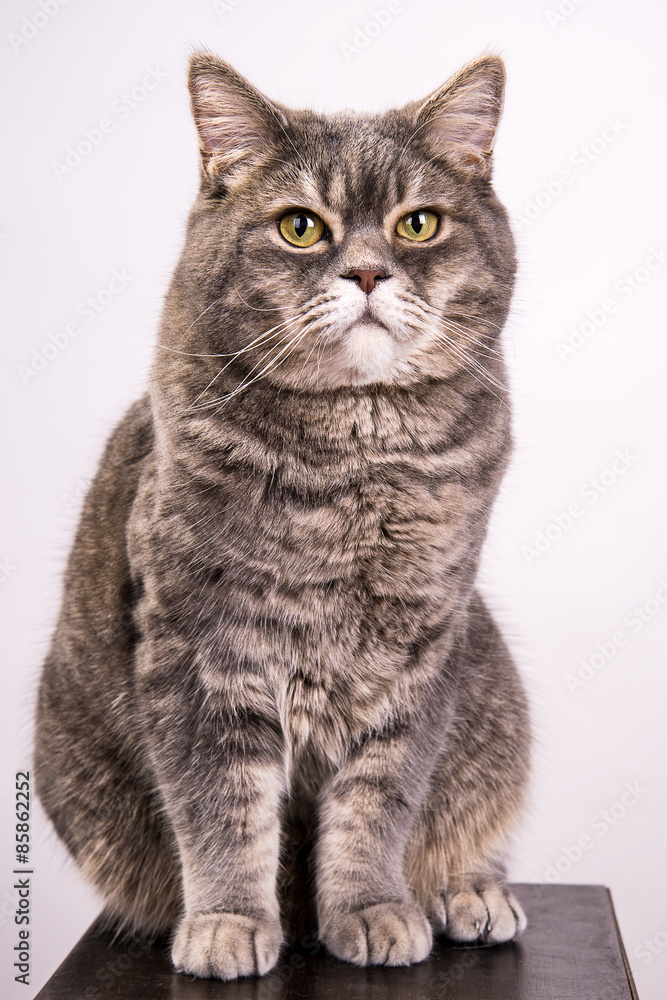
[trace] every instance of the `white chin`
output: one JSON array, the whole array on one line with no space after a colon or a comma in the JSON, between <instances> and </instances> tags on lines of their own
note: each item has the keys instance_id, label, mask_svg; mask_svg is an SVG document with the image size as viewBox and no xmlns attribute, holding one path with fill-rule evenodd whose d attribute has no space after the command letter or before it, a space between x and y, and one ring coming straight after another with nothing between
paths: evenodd
<instances>
[{"instance_id":1,"label":"white chin","mask_svg":"<svg viewBox=\"0 0 667 1000\"><path fill-rule=\"evenodd\" d=\"M345 336L343 346L345 367L349 370L351 378L356 384L364 384L382 380L390 374L395 358L395 342L386 329L374 323L364 322L351 327Z\"/></svg>"}]
</instances>

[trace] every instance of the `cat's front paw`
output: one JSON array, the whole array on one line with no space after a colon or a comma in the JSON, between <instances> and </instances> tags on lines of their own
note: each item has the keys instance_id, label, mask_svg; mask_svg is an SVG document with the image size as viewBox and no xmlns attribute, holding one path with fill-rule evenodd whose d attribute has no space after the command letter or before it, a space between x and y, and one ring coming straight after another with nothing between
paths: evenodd
<instances>
[{"instance_id":1,"label":"cat's front paw","mask_svg":"<svg viewBox=\"0 0 667 1000\"><path fill-rule=\"evenodd\" d=\"M354 912L336 914L326 925L321 933L321 937L331 953L338 958L360 966L371 965L401 966L423 961L429 954L432 944L432 934L430 926L421 908L411 903L389 902L375 904Z\"/></svg>"},{"instance_id":2,"label":"cat's front paw","mask_svg":"<svg viewBox=\"0 0 667 1000\"><path fill-rule=\"evenodd\" d=\"M172 961L178 971L204 978L214 978L229 980L245 976L266 974L275 964L283 941L279 920L227 912L194 914L184 917L177 931L172 947Z\"/></svg>"},{"instance_id":3,"label":"cat's front paw","mask_svg":"<svg viewBox=\"0 0 667 1000\"><path fill-rule=\"evenodd\" d=\"M478 883L455 883L436 896L428 909L432 923L437 933L445 933L447 937L456 942L469 943L477 941L492 944L508 942L524 931L527 924L525 913L515 896L504 886L496 882L486 881Z\"/></svg>"}]
</instances>

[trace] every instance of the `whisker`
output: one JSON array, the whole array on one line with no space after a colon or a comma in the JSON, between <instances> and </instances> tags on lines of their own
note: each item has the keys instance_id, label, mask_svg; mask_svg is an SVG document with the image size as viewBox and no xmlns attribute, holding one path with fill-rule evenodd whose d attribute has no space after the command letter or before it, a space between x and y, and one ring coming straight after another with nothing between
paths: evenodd
<instances>
[{"instance_id":1,"label":"whisker","mask_svg":"<svg viewBox=\"0 0 667 1000\"><path fill-rule=\"evenodd\" d=\"M197 409L204 409L219 404L223 404L243 389L246 388L269 371L275 363L286 350L303 336L308 328L306 327L301 331L279 350L277 355L266 364L253 378L248 381L249 376L261 365L265 362L271 350L280 346L285 337L275 345L250 369L236 388L223 396L197 407ZM288 332L285 336L290 337L292 332Z\"/></svg>"},{"instance_id":2,"label":"whisker","mask_svg":"<svg viewBox=\"0 0 667 1000\"><path fill-rule=\"evenodd\" d=\"M228 357L229 361L217 373L187 409L203 409L217 405L224 397L218 397L214 400L197 405L201 399L225 370L241 355L261 346L277 336L281 337L274 346L279 348L284 342L285 338L283 334L299 322L305 322L310 331L315 327L317 319L328 313L328 306L331 301L335 301L339 297L329 292L320 292L303 308L300 316L290 318L281 322L258 336L252 341L237 351L213 356ZM268 358L268 351L249 371L241 384L247 384L246 379ZM238 290L236 289L237 294L244 301ZM292 335L288 331L286 336Z\"/></svg>"},{"instance_id":3,"label":"whisker","mask_svg":"<svg viewBox=\"0 0 667 1000\"><path fill-rule=\"evenodd\" d=\"M157 342L156 346L170 352L185 356L200 358L208 358L225 357L229 355L222 353L207 354L188 352L176 349Z\"/></svg>"},{"instance_id":4,"label":"whisker","mask_svg":"<svg viewBox=\"0 0 667 1000\"><path fill-rule=\"evenodd\" d=\"M492 381L500 388L507 391L507 387L505 386L475 358L471 356L462 345L458 344L445 334L441 335L442 342L450 348L457 352L458 356L468 361L479 372Z\"/></svg>"},{"instance_id":5,"label":"whisker","mask_svg":"<svg viewBox=\"0 0 667 1000\"><path fill-rule=\"evenodd\" d=\"M317 333L312 346L298 374L301 375L313 352L317 348L324 342L324 338L326 333L326 329L322 329ZM317 359L317 376L316 383L319 378L319 373L320 357L318 352Z\"/></svg>"},{"instance_id":6,"label":"whisker","mask_svg":"<svg viewBox=\"0 0 667 1000\"><path fill-rule=\"evenodd\" d=\"M236 395L253 384L265 375L274 370L281 362L281 355L285 355L282 359L284 362L289 356L290 348L301 340L310 329L307 325L279 351L277 355L268 362L253 378L248 381L245 379L233 390L218 401L221 405L213 412L217 414L224 405Z\"/></svg>"},{"instance_id":7,"label":"whisker","mask_svg":"<svg viewBox=\"0 0 667 1000\"><path fill-rule=\"evenodd\" d=\"M255 311L280 311L280 307L265 307L267 308L257 307L253 306L245 300L239 291L237 286L234 285L235 292L243 303L249 308Z\"/></svg>"},{"instance_id":8,"label":"whisker","mask_svg":"<svg viewBox=\"0 0 667 1000\"><path fill-rule=\"evenodd\" d=\"M196 318L184 332L182 336L185 336L202 317L212 308L220 303L223 297L219 297L219 298L210 303ZM184 354L188 354L189 352L180 351L158 343L158 346L175 353ZM220 355L199 355L193 354L190 356L212 357Z\"/></svg>"},{"instance_id":9,"label":"whisker","mask_svg":"<svg viewBox=\"0 0 667 1000\"><path fill-rule=\"evenodd\" d=\"M491 389L491 385L494 385L506 394L509 388L501 382L478 361L467 353L464 349L445 334L441 334L439 338L444 346L461 362L465 370L493 393L500 401L505 402ZM472 367L467 367L466 362Z\"/></svg>"},{"instance_id":10,"label":"whisker","mask_svg":"<svg viewBox=\"0 0 667 1000\"><path fill-rule=\"evenodd\" d=\"M427 329L435 326L438 330L444 327L464 341L469 352L493 360L504 360L503 352L490 346L485 339L489 334L480 334L476 336L471 329L442 314L428 303L409 292L405 291L398 295L404 305L405 312L418 318L419 323L413 324L406 321L406 325L422 333Z\"/></svg>"},{"instance_id":11,"label":"whisker","mask_svg":"<svg viewBox=\"0 0 667 1000\"><path fill-rule=\"evenodd\" d=\"M251 342L239 350L228 355L219 355L229 357L229 361L217 373L189 406L188 409L197 408L195 405L198 401L220 376L233 362L236 358L254 348L283 333L287 327L297 322L298 317L283 321L257 337Z\"/></svg>"},{"instance_id":12,"label":"whisker","mask_svg":"<svg viewBox=\"0 0 667 1000\"><path fill-rule=\"evenodd\" d=\"M502 352L491 347L477 338L466 328L454 322L447 318L442 318L441 322L444 327L461 338L474 352L491 359L503 360L504 356Z\"/></svg>"},{"instance_id":13,"label":"whisker","mask_svg":"<svg viewBox=\"0 0 667 1000\"><path fill-rule=\"evenodd\" d=\"M498 331L500 331L504 328L504 324L498 324L482 316L466 313L464 312L454 305L453 307L455 314L460 316L465 319L473 321L476 323L480 323L493 328Z\"/></svg>"}]
</instances>

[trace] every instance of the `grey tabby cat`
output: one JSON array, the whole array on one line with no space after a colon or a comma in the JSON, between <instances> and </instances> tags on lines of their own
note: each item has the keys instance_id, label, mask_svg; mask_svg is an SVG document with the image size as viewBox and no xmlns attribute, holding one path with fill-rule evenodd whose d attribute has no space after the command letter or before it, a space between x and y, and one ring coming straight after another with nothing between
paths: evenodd
<instances>
[{"instance_id":1,"label":"grey tabby cat","mask_svg":"<svg viewBox=\"0 0 667 1000\"><path fill-rule=\"evenodd\" d=\"M200 52L191 61L189 84L202 155L201 186L166 303L149 392L130 409L112 436L88 495L67 569L61 615L43 670L37 714L36 768L40 800L83 872L103 894L110 920L145 935L172 935L172 961L187 974L225 979L265 973L275 965L283 940L314 931L336 957L358 964L406 965L427 958L435 931L461 942L507 942L526 926L522 908L504 884L503 854L525 798L530 732L523 690L505 645L474 584L488 518L510 451L510 414L498 338L508 311L516 261L507 217L490 184L491 154L504 94L504 65L493 55L475 61L426 99L383 114L295 112L270 101L220 59Z\"/></svg>"}]
</instances>

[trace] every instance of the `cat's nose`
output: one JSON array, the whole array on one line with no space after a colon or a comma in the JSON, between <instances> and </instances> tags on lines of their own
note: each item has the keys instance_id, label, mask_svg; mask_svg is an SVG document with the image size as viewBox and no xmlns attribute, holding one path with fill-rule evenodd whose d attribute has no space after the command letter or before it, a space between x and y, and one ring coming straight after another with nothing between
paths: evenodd
<instances>
[{"instance_id":1,"label":"cat's nose","mask_svg":"<svg viewBox=\"0 0 667 1000\"><path fill-rule=\"evenodd\" d=\"M359 284L362 291L369 295L373 291L376 281L388 277L387 272L381 269L376 270L366 269L351 269L344 273L342 277L355 280L359 280Z\"/></svg>"}]
</instances>

